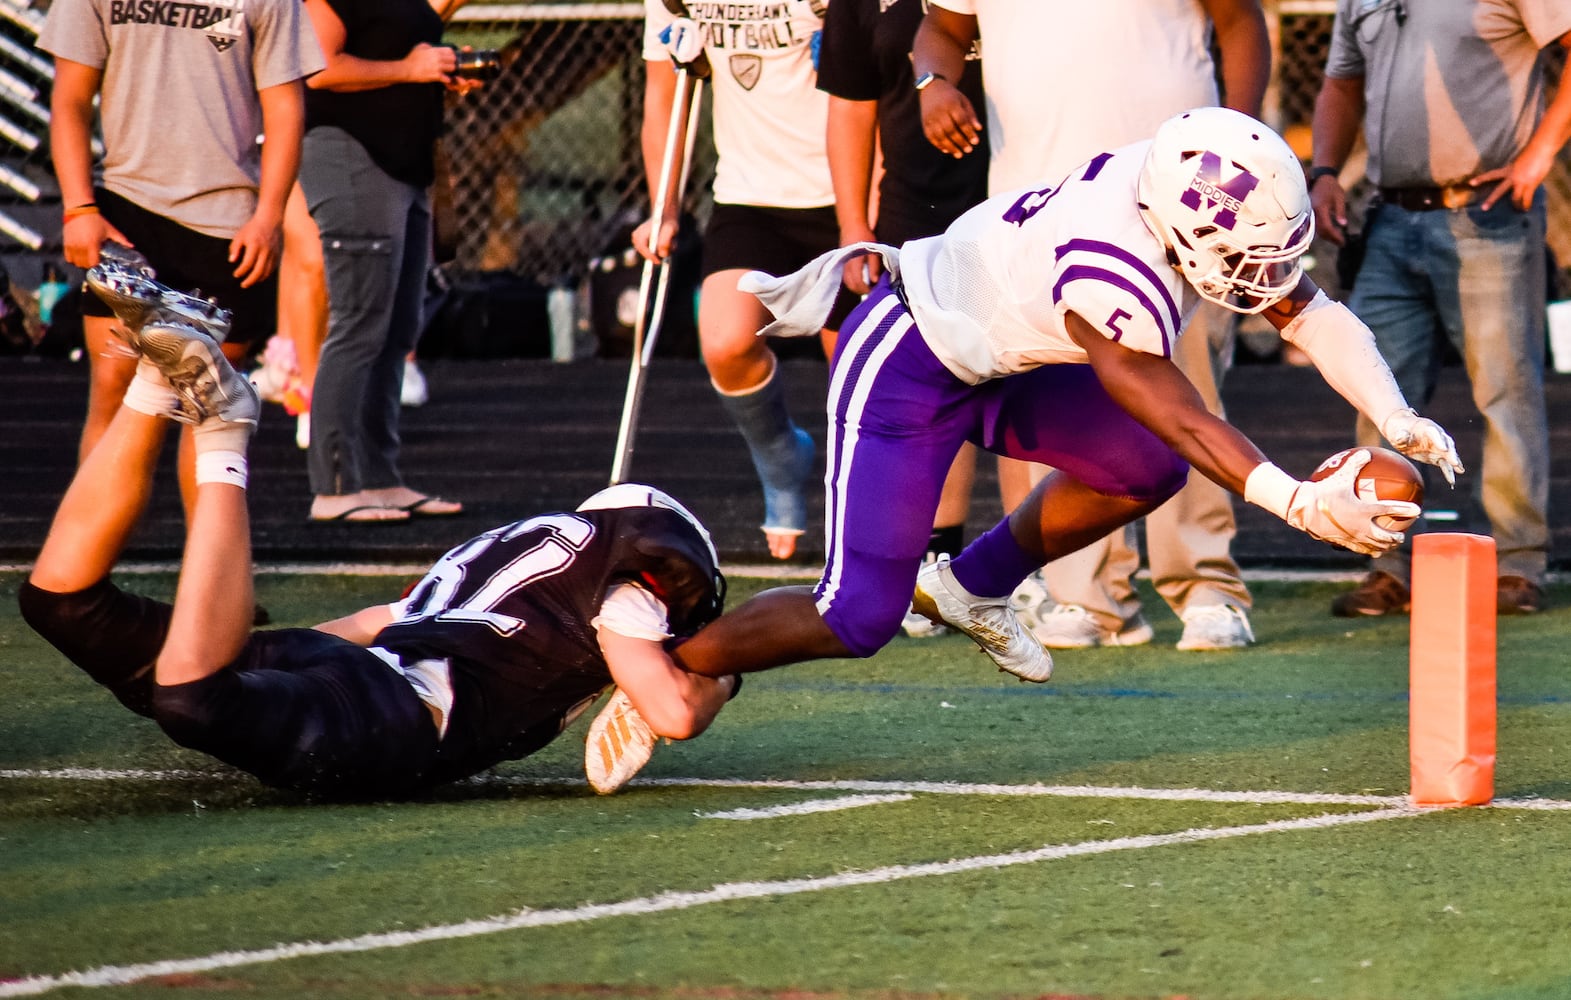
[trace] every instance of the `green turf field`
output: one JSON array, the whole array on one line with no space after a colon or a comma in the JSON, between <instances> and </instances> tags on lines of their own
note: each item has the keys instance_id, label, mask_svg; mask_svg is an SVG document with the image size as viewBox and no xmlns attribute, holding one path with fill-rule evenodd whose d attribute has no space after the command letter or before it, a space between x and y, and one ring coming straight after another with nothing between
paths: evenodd
<instances>
[{"instance_id":1,"label":"green turf field","mask_svg":"<svg viewBox=\"0 0 1571 1000\"><path fill-rule=\"evenodd\" d=\"M1256 648L1232 654L1176 653L1177 620L1158 610L1155 646L1059 654L1057 680L1037 687L997 673L966 639L900 640L871 661L802 665L755 677L701 739L661 747L640 779L618 796L596 798L581 781L582 721L542 754L424 801L345 806L305 802L174 747L36 640L15 616L16 574L0 574L0 996L86 995L84 986L137 995L368 998L395 996L664 997L702 1000L1011 997L1224 1000L1565 1000L1571 981L1571 586L1552 587L1553 609L1535 618L1500 620L1498 804L1486 809L1418 812L1406 807L1406 620L1346 622L1325 614L1336 584L1256 583ZM258 594L280 624L307 624L394 596L402 580L265 575ZM129 585L166 594L173 581L152 575Z\"/></svg>"}]
</instances>

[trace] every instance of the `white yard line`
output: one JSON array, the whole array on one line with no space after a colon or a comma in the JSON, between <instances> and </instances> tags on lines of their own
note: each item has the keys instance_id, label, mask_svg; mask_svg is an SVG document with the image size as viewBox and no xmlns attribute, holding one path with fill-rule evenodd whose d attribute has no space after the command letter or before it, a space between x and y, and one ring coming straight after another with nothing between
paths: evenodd
<instances>
[{"instance_id":1,"label":"white yard line","mask_svg":"<svg viewBox=\"0 0 1571 1000\"><path fill-rule=\"evenodd\" d=\"M696 814L700 819L745 820L766 819L844 810L874 805L912 800L914 796L910 794L884 794L880 795L856 795L825 799L814 799L768 808L741 808L717 812L700 812Z\"/></svg>"},{"instance_id":2,"label":"white yard line","mask_svg":"<svg viewBox=\"0 0 1571 1000\"><path fill-rule=\"evenodd\" d=\"M375 933L333 941L280 943L266 948L95 969L0 982L0 998L36 995L67 987L97 987L127 985L160 976L197 974L313 956L355 953L482 936L521 929L583 923L619 916L639 916L683 910L710 904L777 897L928 877L960 874L1119 851L1148 849L1281 832L1314 830L1423 815L1423 811L1402 807L1355 813L1330 814L1251 825L1129 837L1061 845L939 862L892 866L815 878L719 884L703 891L675 891L617 902L587 905L568 909L530 910L411 931Z\"/></svg>"},{"instance_id":3,"label":"white yard line","mask_svg":"<svg viewBox=\"0 0 1571 1000\"><path fill-rule=\"evenodd\" d=\"M688 787L804 791L835 791L875 794L932 794L1019 797L1103 798L1273 805L1348 805L1406 807L1408 796L1263 790L1227 790L1192 788L1150 788L1130 786L1061 785L858 780L768 780L676 778L634 778L628 785L642 787ZM240 781L238 772L215 771L61 768L57 769L0 769L0 780L11 779L87 781ZM488 774L469 781L474 784L528 787L585 787L586 781L575 779L548 779ZM1571 800L1498 798L1490 802L1489 808L1571 811Z\"/></svg>"},{"instance_id":4,"label":"white yard line","mask_svg":"<svg viewBox=\"0 0 1571 1000\"><path fill-rule=\"evenodd\" d=\"M260 563L254 568L257 575L323 575L420 577L430 568L430 563ZM1364 571L1259 567L1242 569L1241 576L1247 582L1350 582L1362 579ZM736 564L721 567L726 576L737 579L816 580L822 571L817 567L770 564ZM178 561L123 562L115 567L117 573L127 574L177 573L181 567ZM26 573L33 567L28 563L0 563L0 573ZM1559 582L1571 575L1558 571L1547 574L1548 582ZM1150 579L1148 570L1142 569L1136 574L1139 579Z\"/></svg>"}]
</instances>

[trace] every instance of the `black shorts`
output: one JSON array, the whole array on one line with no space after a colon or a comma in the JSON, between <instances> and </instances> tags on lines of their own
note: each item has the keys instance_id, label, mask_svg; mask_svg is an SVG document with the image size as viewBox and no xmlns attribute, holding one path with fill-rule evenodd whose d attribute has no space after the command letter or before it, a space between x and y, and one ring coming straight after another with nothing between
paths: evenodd
<instances>
[{"instance_id":1,"label":"black shorts","mask_svg":"<svg viewBox=\"0 0 1571 1000\"><path fill-rule=\"evenodd\" d=\"M236 265L228 260L230 240L205 235L146 209L114 193L99 188L94 194L104 218L119 230L145 255L162 283L186 292L198 292L233 312L233 325L227 340L258 351L277 328L277 273L245 289L233 273ZM83 295L83 315L105 317L113 314L94 294Z\"/></svg>"},{"instance_id":2,"label":"black shorts","mask_svg":"<svg viewBox=\"0 0 1571 1000\"><path fill-rule=\"evenodd\" d=\"M716 203L703 237L702 276L706 278L716 272L734 269L757 270L779 277L795 271L823 253L839 246L839 229L833 207L794 209ZM843 288L827 323L828 329L838 329L841 322L859 302L858 297Z\"/></svg>"},{"instance_id":3,"label":"black shorts","mask_svg":"<svg viewBox=\"0 0 1571 1000\"><path fill-rule=\"evenodd\" d=\"M357 644L313 629L279 629L254 632L234 662L202 680L167 686L156 685L151 667L167 635L172 609L167 603L121 591L107 580L74 594L52 594L25 583L19 596L24 617L35 630L128 707L154 720L174 741L253 774L267 784L339 798L362 798L405 794L427 786L439 743L435 721L407 681L380 659Z\"/></svg>"}]
</instances>

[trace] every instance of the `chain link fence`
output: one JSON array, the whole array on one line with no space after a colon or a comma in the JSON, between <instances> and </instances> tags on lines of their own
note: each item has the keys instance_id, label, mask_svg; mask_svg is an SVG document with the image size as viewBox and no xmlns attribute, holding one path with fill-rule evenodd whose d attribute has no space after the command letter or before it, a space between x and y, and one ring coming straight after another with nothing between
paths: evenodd
<instances>
[{"instance_id":1,"label":"chain link fence","mask_svg":"<svg viewBox=\"0 0 1571 1000\"><path fill-rule=\"evenodd\" d=\"M484 87L449 104L444 152L450 176L457 244L454 272L507 274L548 287L578 288L611 258L620 263L629 232L647 207L639 136L643 93L641 42L643 7L640 2L476 3L461 8L446 32L449 43L499 52L501 72ZM0 0L0 245L0 258L26 283L11 262L20 256L35 260L59 252L59 205L47 151L49 60L33 47L47 4L41 0ZM1276 52L1276 72L1267 116L1307 160L1313 107L1329 45L1334 0L1268 0ZM703 219L714 156L706 135L699 138L686 209ZM1570 225L1552 225L1553 241L1571 241ZM1551 182L1551 195L1567 187L1563 168ZM1571 260L1571 246L1555 246L1561 260Z\"/></svg>"},{"instance_id":2,"label":"chain link fence","mask_svg":"<svg viewBox=\"0 0 1571 1000\"><path fill-rule=\"evenodd\" d=\"M450 105L445 150L450 170L459 238L457 267L467 270L512 272L548 285L575 284L586 276L594 259L627 246L627 234L648 208L640 141L644 77L641 47L643 8L641 3L471 5L460 10L446 37L450 42L499 51L502 68L496 80ZM688 194L690 211L703 214L713 166L712 145L700 135Z\"/></svg>"}]
</instances>

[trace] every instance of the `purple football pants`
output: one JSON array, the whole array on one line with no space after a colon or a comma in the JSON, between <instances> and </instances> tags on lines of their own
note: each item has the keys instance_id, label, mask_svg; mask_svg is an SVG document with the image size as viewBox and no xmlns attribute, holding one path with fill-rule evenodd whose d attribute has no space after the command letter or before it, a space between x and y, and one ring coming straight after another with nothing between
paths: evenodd
<instances>
[{"instance_id":1,"label":"purple football pants","mask_svg":"<svg viewBox=\"0 0 1571 1000\"><path fill-rule=\"evenodd\" d=\"M1088 364L1055 364L970 386L953 375L932 352L886 277L842 325L832 369L827 405L826 568L815 590L818 611L838 638L857 656L872 655L897 634L914 588L947 472L961 444L967 440L995 454L1047 464L1107 496L1164 500L1184 484L1188 464L1108 397Z\"/></svg>"}]
</instances>

